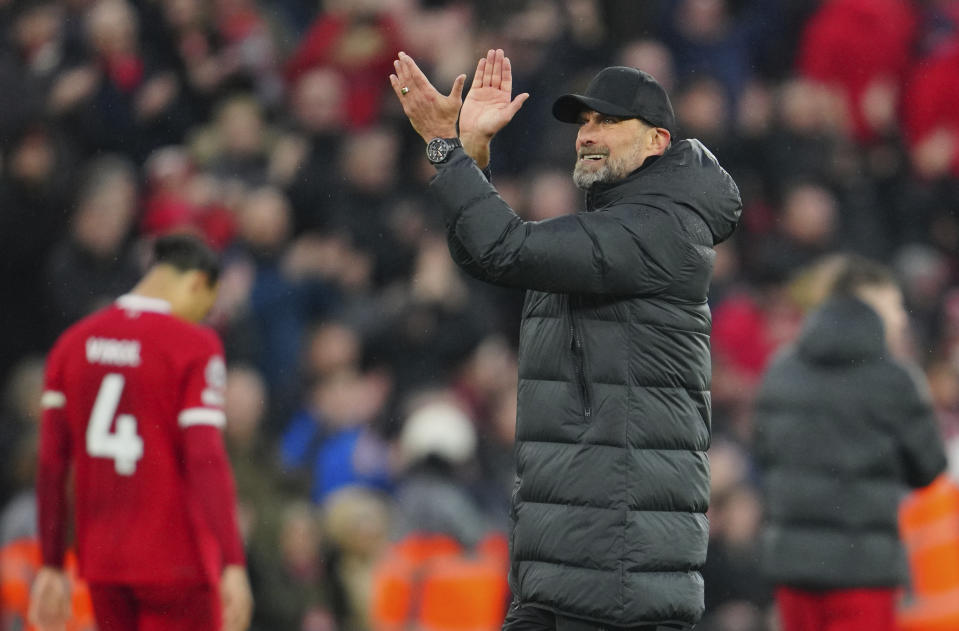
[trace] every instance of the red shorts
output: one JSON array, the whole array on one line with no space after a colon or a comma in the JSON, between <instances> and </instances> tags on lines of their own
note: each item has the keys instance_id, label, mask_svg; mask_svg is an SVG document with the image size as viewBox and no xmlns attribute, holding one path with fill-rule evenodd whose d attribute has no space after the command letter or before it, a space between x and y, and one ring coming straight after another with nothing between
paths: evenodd
<instances>
[{"instance_id":1,"label":"red shorts","mask_svg":"<svg viewBox=\"0 0 959 631\"><path fill-rule=\"evenodd\" d=\"M218 631L221 627L222 612L218 594L213 586L204 584L181 586L137 586L94 583L89 585L89 589L98 631Z\"/></svg>"},{"instance_id":2,"label":"red shorts","mask_svg":"<svg viewBox=\"0 0 959 631\"><path fill-rule=\"evenodd\" d=\"M783 631L895 631L895 597L898 590L891 588L870 588L811 591L780 586L776 591L775 596Z\"/></svg>"}]
</instances>

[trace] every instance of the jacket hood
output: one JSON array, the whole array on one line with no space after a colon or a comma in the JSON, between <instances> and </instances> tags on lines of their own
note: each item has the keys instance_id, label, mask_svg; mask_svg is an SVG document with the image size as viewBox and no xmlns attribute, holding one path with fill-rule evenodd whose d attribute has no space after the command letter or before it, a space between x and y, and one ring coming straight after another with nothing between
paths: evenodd
<instances>
[{"instance_id":1,"label":"jacket hood","mask_svg":"<svg viewBox=\"0 0 959 631\"><path fill-rule=\"evenodd\" d=\"M729 174L718 162L715 157L698 139L686 139L674 143L670 149L652 163L648 163L622 181L596 185L587 193L587 209L597 210L626 199L630 202L662 208L677 204L693 210L702 218L711 231L714 244L725 241L733 232L743 209L739 189Z\"/></svg>"},{"instance_id":2,"label":"jacket hood","mask_svg":"<svg viewBox=\"0 0 959 631\"><path fill-rule=\"evenodd\" d=\"M800 356L812 362L820 364L837 364L845 362L859 362L881 358L887 353L883 323L878 314L871 308L860 300L842 297L830 299L808 317L802 328L797 345L797 350Z\"/></svg>"}]
</instances>

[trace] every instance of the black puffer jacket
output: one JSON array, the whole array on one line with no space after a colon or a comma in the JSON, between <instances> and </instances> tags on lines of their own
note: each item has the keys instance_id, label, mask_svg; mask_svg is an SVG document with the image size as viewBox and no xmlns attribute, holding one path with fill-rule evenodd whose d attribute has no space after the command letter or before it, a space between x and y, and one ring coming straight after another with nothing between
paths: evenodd
<instances>
[{"instance_id":1,"label":"black puffer jacket","mask_svg":"<svg viewBox=\"0 0 959 631\"><path fill-rule=\"evenodd\" d=\"M712 246L731 235L742 209L738 189L707 149L696 140L684 140L619 183L594 187L587 199L587 212L538 222L524 222L514 214L466 155L459 150L433 181L432 190L445 211L452 257L471 274L490 282L527 289L520 337L518 415L515 453L517 477L512 508L510 585L519 602L619 627L662 622L685 628L699 619L703 610L703 583L698 570L704 562L708 535L709 470L705 453L710 440L710 316L706 301L714 254Z\"/></svg>"},{"instance_id":2,"label":"black puffer jacket","mask_svg":"<svg viewBox=\"0 0 959 631\"><path fill-rule=\"evenodd\" d=\"M903 557L897 530L897 508L906 486L925 486L944 470L946 461L930 403L912 374L887 355L881 319L868 305L851 298L839 298L829 301L807 319L797 345L777 359L764 376L755 411L756 451L763 473L767 514L763 542L765 572L773 583L808 589L831 589L896 586L904 578Z\"/></svg>"}]
</instances>

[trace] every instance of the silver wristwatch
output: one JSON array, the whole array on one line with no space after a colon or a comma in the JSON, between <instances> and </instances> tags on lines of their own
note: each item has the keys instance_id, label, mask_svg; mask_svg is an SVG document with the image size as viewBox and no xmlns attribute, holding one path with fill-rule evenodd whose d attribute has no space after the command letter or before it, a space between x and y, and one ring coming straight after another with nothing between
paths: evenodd
<instances>
[{"instance_id":1,"label":"silver wristwatch","mask_svg":"<svg viewBox=\"0 0 959 631\"><path fill-rule=\"evenodd\" d=\"M440 164L446 162L453 149L457 147L462 147L462 143L459 138L446 138L436 137L429 141L426 148L426 155L429 161L434 164Z\"/></svg>"}]
</instances>

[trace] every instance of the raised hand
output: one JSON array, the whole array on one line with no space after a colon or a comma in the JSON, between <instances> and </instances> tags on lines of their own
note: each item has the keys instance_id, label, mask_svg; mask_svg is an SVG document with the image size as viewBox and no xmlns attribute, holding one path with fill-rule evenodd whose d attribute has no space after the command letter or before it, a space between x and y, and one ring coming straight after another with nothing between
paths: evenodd
<instances>
[{"instance_id":1,"label":"raised hand","mask_svg":"<svg viewBox=\"0 0 959 631\"><path fill-rule=\"evenodd\" d=\"M401 51L393 64L397 72L389 77L392 86L401 104L415 131L426 141L436 137L452 138L456 136L456 121L463 102L462 93L466 75L456 77L449 96L443 96L430 82L414 61L412 57Z\"/></svg>"},{"instance_id":2,"label":"raised hand","mask_svg":"<svg viewBox=\"0 0 959 631\"><path fill-rule=\"evenodd\" d=\"M460 112L460 133L465 149L483 168L488 161L489 143L493 136L510 122L529 96L526 92L512 98L512 76L510 62L502 49L491 50L479 60L471 87Z\"/></svg>"},{"instance_id":3,"label":"raised hand","mask_svg":"<svg viewBox=\"0 0 959 631\"><path fill-rule=\"evenodd\" d=\"M512 87L512 76L510 62L502 49L490 50L486 56L478 61L476 72L460 114L460 133L476 134L491 138L501 129L510 122L529 96L528 92L520 94L513 99L511 95Z\"/></svg>"}]
</instances>

